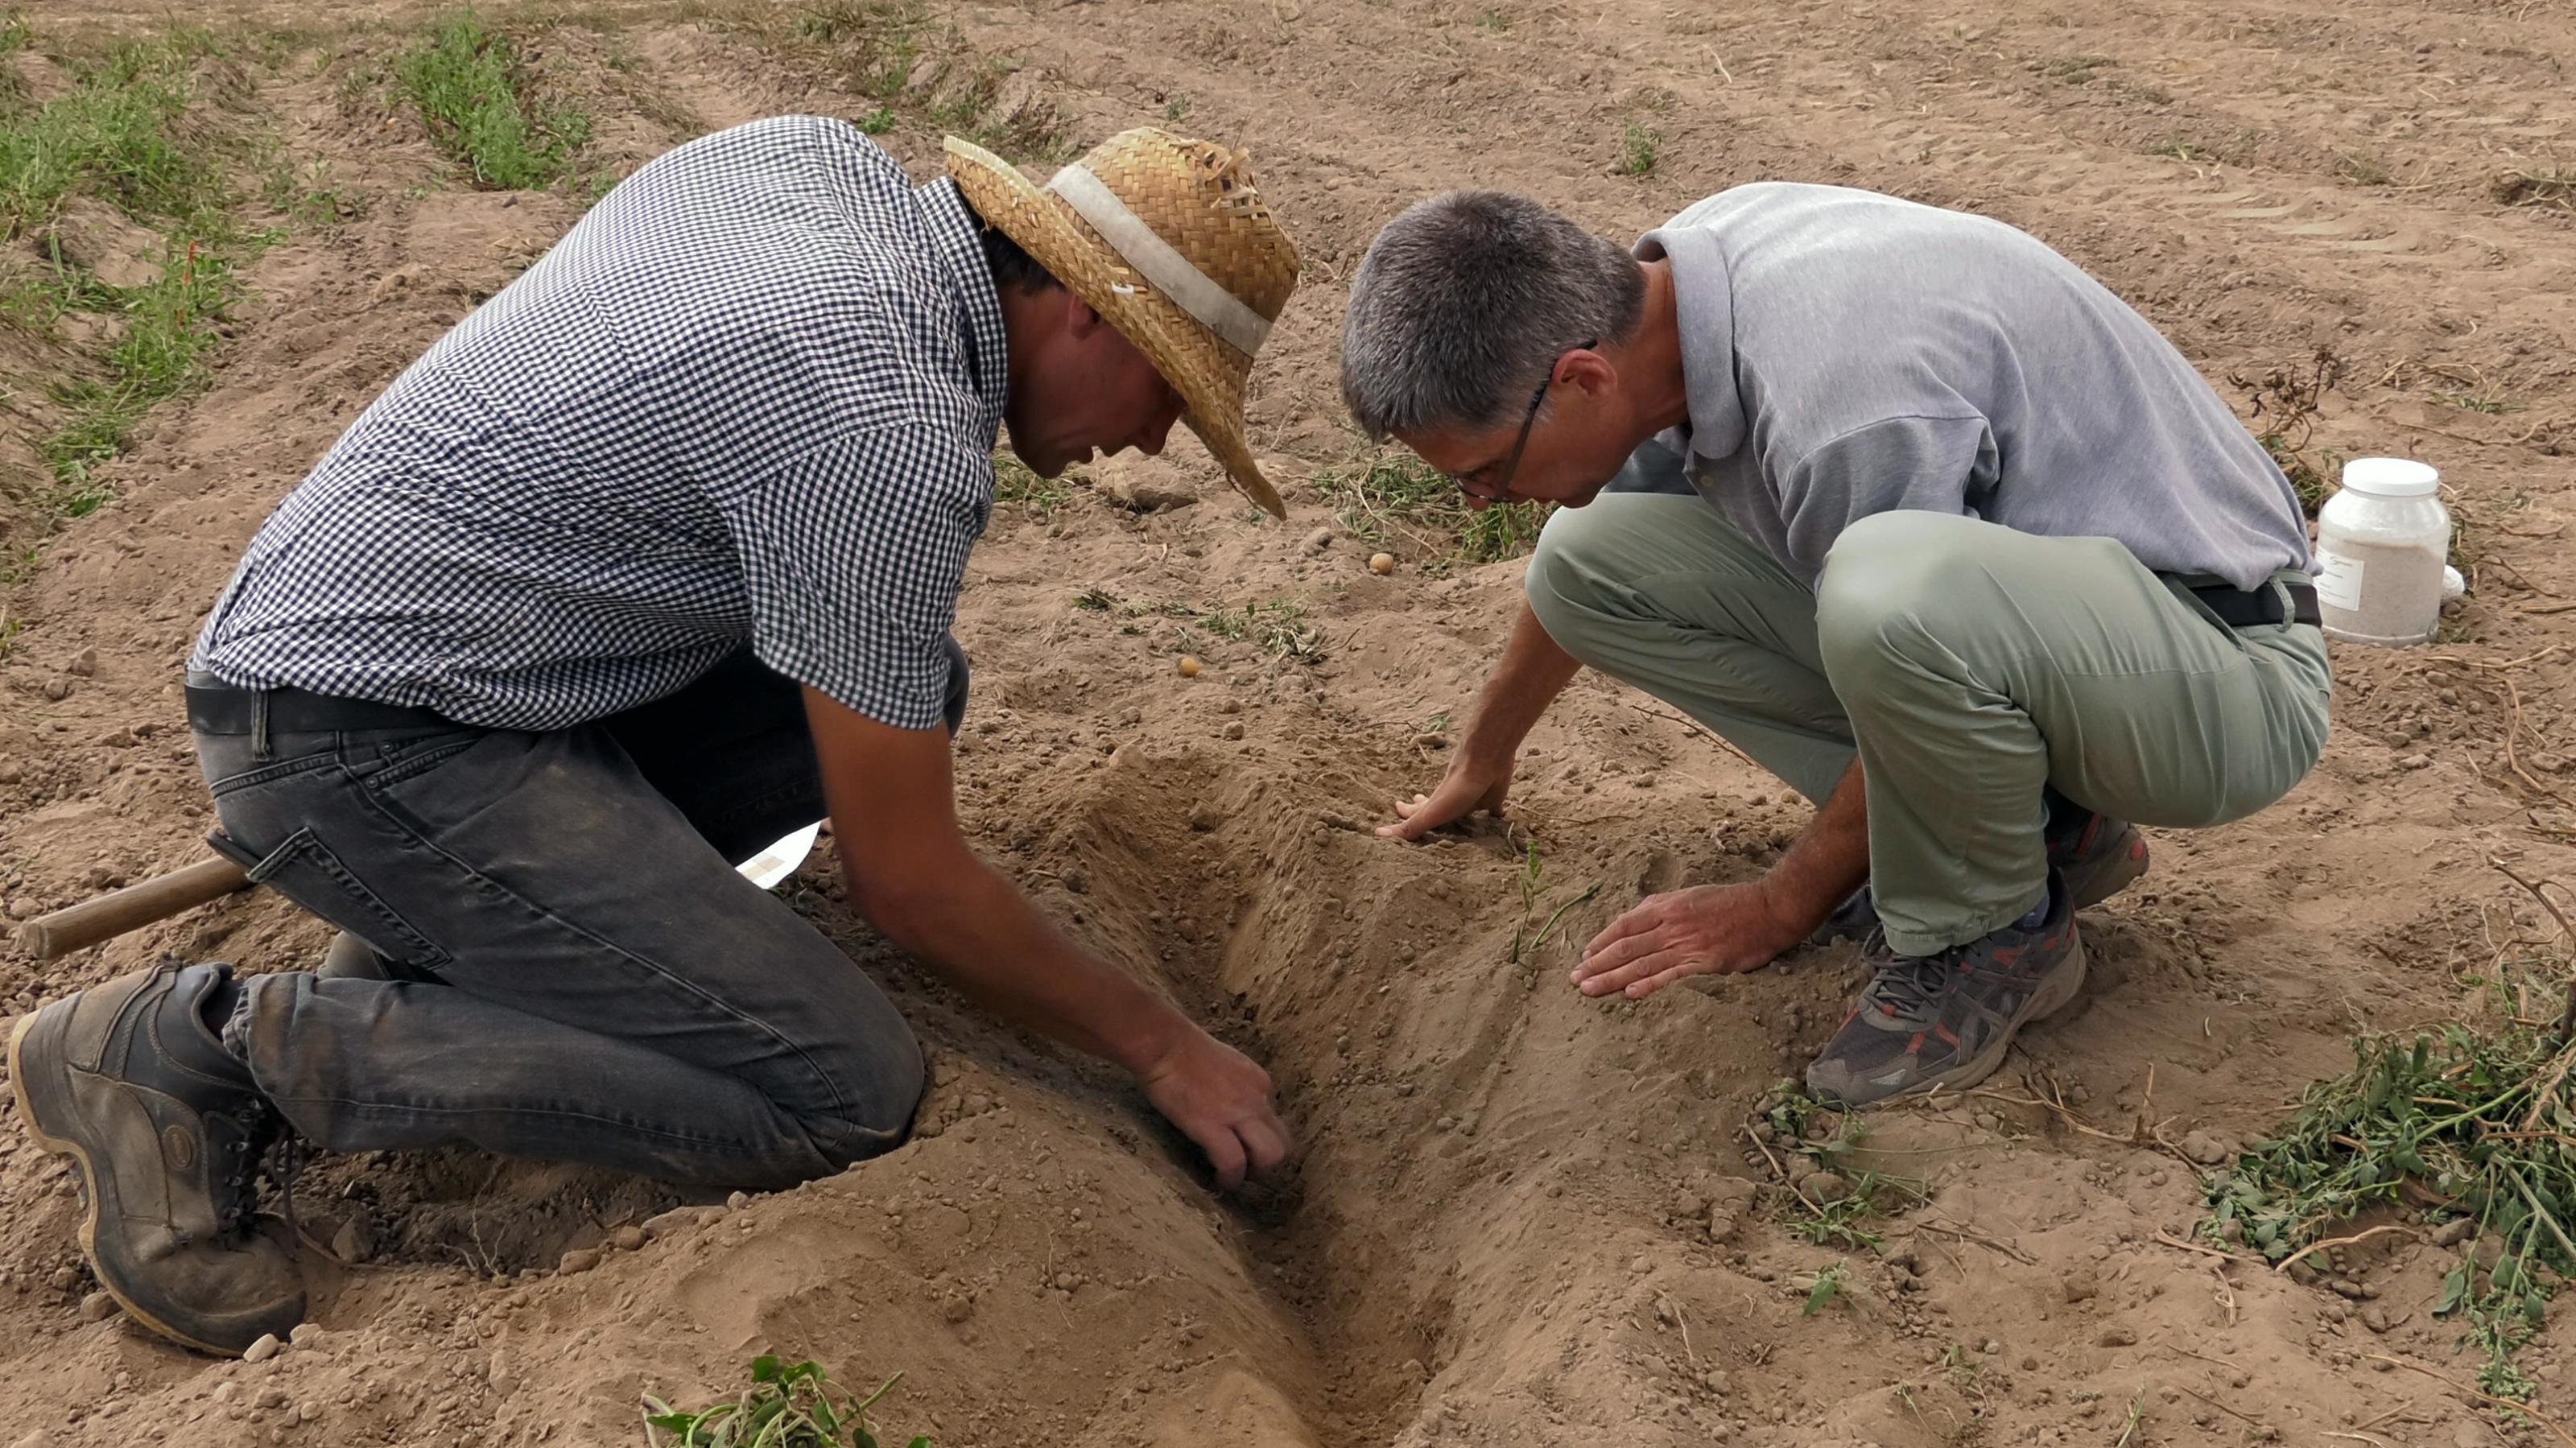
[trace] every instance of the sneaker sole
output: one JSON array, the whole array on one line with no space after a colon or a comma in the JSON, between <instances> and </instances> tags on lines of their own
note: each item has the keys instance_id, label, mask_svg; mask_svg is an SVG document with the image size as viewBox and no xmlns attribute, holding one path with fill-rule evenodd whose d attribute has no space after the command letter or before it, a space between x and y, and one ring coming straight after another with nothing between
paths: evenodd
<instances>
[{"instance_id":1,"label":"sneaker sole","mask_svg":"<svg viewBox=\"0 0 2576 1448\"><path fill-rule=\"evenodd\" d=\"M100 1285L132 1321L173 1342L219 1358L238 1358L238 1351L202 1341L175 1329L134 1302L101 1267L96 1248L97 1231L103 1200L99 1175L86 1151L78 1142L49 1133L29 1092L26 1044L46 1010L66 1008L59 1003L20 1017L11 1032L6 1053L16 1107L37 1146L48 1153L71 1157L82 1176L86 1209L77 1235L81 1249Z\"/></svg>"}]
</instances>

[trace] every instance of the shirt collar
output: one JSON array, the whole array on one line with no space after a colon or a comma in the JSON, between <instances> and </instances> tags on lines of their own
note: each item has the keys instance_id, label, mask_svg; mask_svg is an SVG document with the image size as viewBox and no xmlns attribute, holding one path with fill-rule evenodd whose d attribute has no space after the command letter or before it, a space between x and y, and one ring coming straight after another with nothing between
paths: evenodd
<instances>
[{"instance_id":1,"label":"shirt collar","mask_svg":"<svg viewBox=\"0 0 2576 1448\"><path fill-rule=\"evenodd\" d=\"M968 319L968 362L990 428L998 432L1007 402L1007 340L1000 300L980 240L981 221L963 199L952 179L942 178L917 189L915 195L926 216L933 245L946 264Z\"/></svg>"},{"instance_id":2,"label":"shirt collar","mask_svg":"<svg viewBox=\"0 0 2576 1448\"><path fill-rule=\"evenodd\" d=\"M1645 234L1632 250L1639 260L1668 259L1671 264L1689 419L1685 437L1672 439L1672 446L1711 460L1732 456L1744 443L1748 428L1736 374L1730 276L1717 236L1705 227L1669 226Z\"/></svg>"}]
</instances>

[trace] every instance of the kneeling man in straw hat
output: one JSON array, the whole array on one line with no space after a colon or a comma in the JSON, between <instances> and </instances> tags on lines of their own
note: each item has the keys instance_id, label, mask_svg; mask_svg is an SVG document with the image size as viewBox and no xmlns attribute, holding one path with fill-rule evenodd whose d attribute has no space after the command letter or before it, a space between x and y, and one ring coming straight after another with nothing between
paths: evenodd
<instances>
[{"instance_id":1,"label":"kneeling man in straw hat","mask_svg":"<svg viewBox=\"0 0 2576 1448\"><path fill-rule=\"evenodd\" d=\"M851 125L803 116L747 124L679 147L621 183L536 265L447 334L374 402L258 532L188 662L187 709L221 822L217 848L345 933L320 971L237 977L225 964L169 964L52 1003L14 1029L9 1062L19 1106L43 1146L74 1156L89 1194L81 1241L102 1284L142 1324L190 1346L228 1353L299 1323L305 1302L289 1256L257 1224L256 1176L281 1136L343 1151L453 1145L616 1168L697 1187L785 1188L897 1145L925 1086L922 1052L888 998L839 949L735 866L829 812L854 903L881 931L1003 1015L1124 1066L1230 1187L1288 1154L1265 1072L1113 964L1068 939L965 842L952 802L950 741L966 702L967 664L949 634L967 558L992 509L997 432L1041 475L1129 446L1150 454L1185 420L1256 503L1280 511L1243 441L1243 380L1299 269L1236 152L1143 129L1115 137L1039 190L988 153L951 140L946 178L921 187Z\"/></svg>"},{"instance_id":2,"label":"kneeling man in straw hat","mask_svg":"<svg viewBox=\"0 0 2576 1448\"><path fill-rule=\"evenodd\" d=\"M2265 808L2313 767L2326 734L2329 682L2301 514L2284 475L2185 359L2130 307L2041 242L2004 224L1856 190L1772 182L1721 192L1624 249L1529 199L1459 192L1415 205L1380 233L1357 272L1343 340L1343 393L1365 430L1404 441L1478 500L1557 500L1525 576L1526 606L1446 777L1383 832L1408 839L1503 799L1519 741L1582 664L1678 706L1820 806L1811 826L1762 879L1650 896L1591 941L1572 976L1583 993L1642 997L1688 974L1749 971L1817 934L1861 937L1874 979L1806 1077L1812 1091L1848 1105L1980 1080L1998 1066L2017 1028L2074 1000L2085 974L2076 914L2144 873L2148 849L2133 824L2205 828Z\"/></svg>"}]
</instances>

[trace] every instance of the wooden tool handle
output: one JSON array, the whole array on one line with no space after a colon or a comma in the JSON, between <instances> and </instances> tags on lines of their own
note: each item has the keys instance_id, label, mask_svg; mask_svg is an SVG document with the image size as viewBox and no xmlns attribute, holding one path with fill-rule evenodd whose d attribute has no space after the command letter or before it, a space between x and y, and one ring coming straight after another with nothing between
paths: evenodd
<instances>
[{"instance_id":1,"label":"wooden tool handle","mask_svg":"<svg viewBox=\"0 0 2576 1448\"><path fill-rule=\"evenodd\" d=\"M147 925L247 887L251 883L242 868L230 859L217 856L28 921L18 927L17 940L39 960L48 960Z\"/></svg>"}]
</instances>

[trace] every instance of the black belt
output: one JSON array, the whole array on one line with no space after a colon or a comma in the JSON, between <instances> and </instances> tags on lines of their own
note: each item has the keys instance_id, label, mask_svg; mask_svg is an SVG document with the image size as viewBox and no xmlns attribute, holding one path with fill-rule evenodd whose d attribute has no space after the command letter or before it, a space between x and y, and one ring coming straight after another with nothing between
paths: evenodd
<instances>
[{"instance_id":1,"label":"black belt","mask_svg":"<svg viewBox=\"0 0 2576 1448\"><path fill-rule=\"evenodd\" d=\"M2190 592L2231 628L2274 626L2287 622L2317 626L2321 621L2315 588L2307 583L2288 582L2251 591L2240 590L2226 584L2187 585ZM2283 617L2282 593L2287 592L2291 611L2288 620Z\"/></svg>"},{"instance_id":2,"label":"black belt","mask_svg":"<svg viewBox=\"0 0 2576 1448\"><path fill-rule=\"evenodd\" d=\"M454 727L453 722L422 708L342 698L290 688L260 690L191 684L184 687L189 724L197 732L216 735L251 735L261 731L263 706L265 730L272 733L300 733Z\"/></svg>"}]
</instances>

